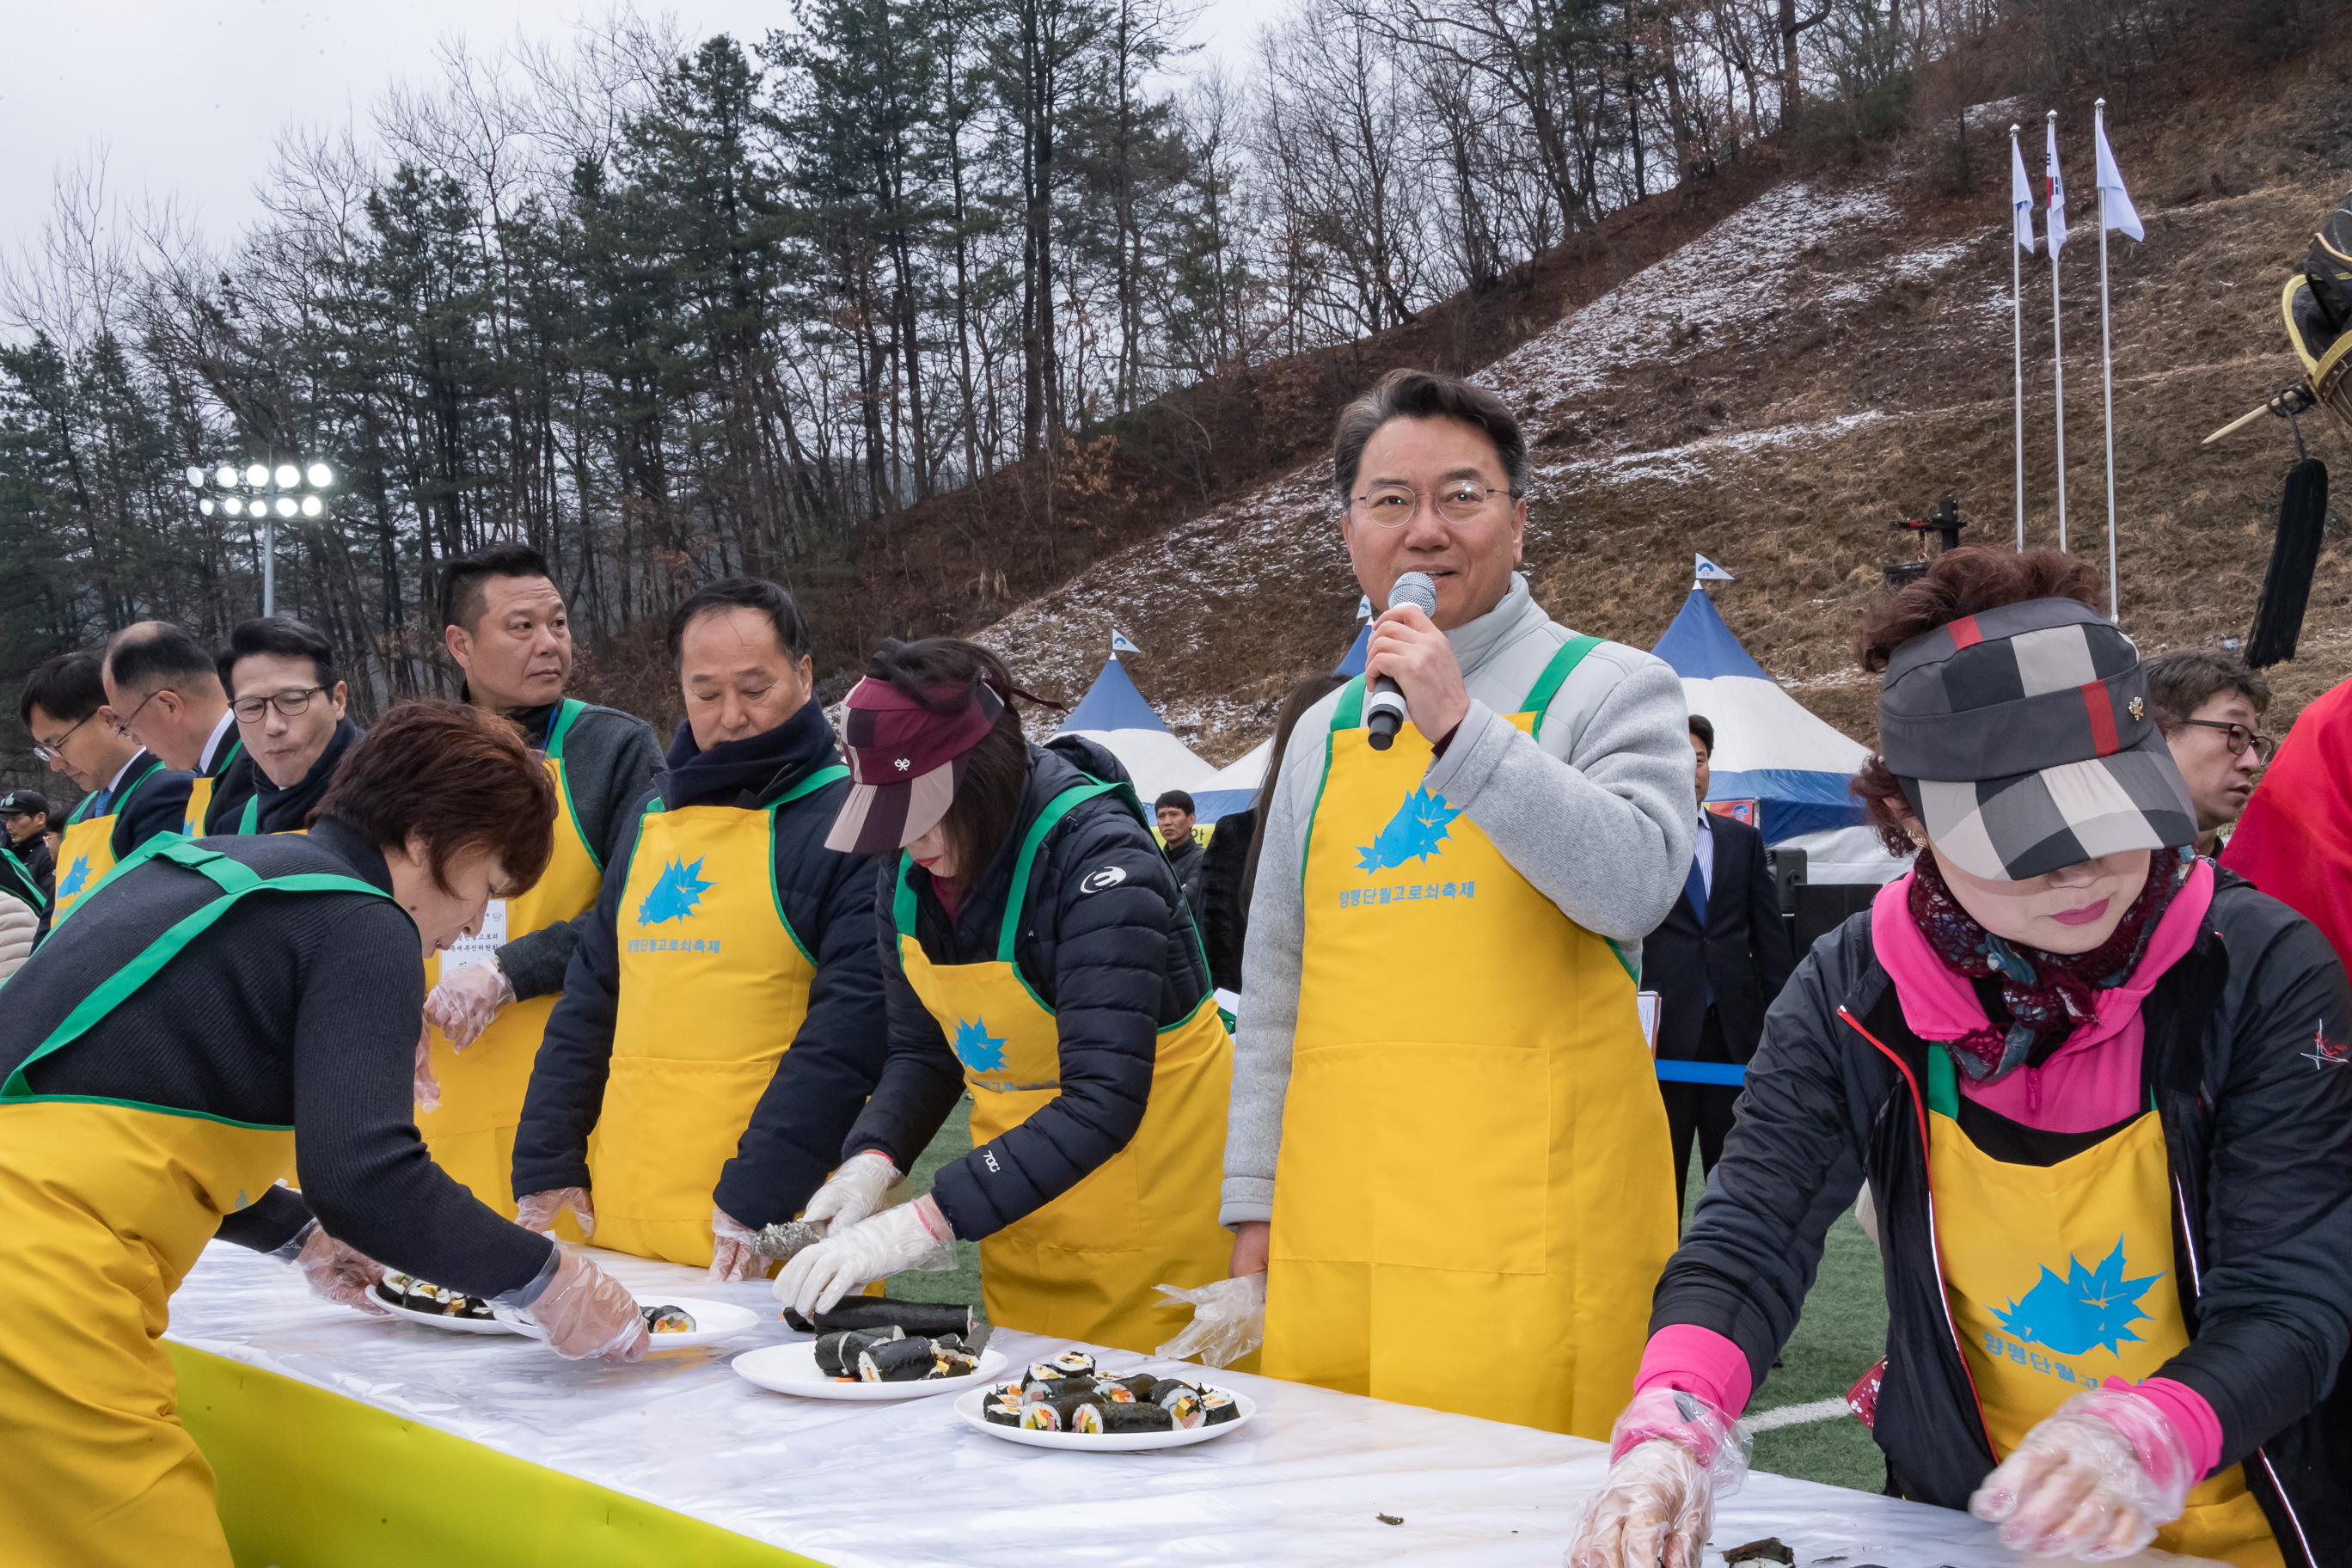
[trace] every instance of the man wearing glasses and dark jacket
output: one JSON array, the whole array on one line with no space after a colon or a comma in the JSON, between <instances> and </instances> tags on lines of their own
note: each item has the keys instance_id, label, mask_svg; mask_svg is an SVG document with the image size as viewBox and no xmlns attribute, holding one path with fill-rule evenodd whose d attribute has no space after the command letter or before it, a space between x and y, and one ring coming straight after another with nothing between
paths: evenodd
<instances>
[{"instance_id":1,"label":"man wearing glasses and dark jacket","mask_svg":"<svg viewBox=\"0 0 2352 1568\"><path fill-rule=\"evenodd\" d=\"M349 689L336 671L332 647L320 632L291 617L273 616L246 621L236 627L218 665L243 744L257 770L254 794L236 821L218 824L225 835L302 831L341 761L362 732L345 715Z\"/></svg>"},{"instance_id":2,"label":"man wearing glasses and dark jacket","mask_svg":"<svg viewBox=\"0 0 2352 1568\"><path fill-rule=\"evenodd\" d=\"M2197 814L2197 853L2210 858L2219 854L2221 830L2232 826L2243 814L2272 743L2256 731L2272 698L2266 679L2233 656L2193 648L2146 660L2149 698L2172 757L2180 773Z\"/></svg>"}]
</instances>

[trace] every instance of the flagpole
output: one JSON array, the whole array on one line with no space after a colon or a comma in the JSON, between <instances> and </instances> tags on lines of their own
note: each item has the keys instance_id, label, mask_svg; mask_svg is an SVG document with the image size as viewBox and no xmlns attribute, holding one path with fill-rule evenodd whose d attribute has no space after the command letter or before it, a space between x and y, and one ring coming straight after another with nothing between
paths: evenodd
<instances>
[{"instance_id":1,"label":"flagpole","mask_svg":"<svg viewBox=\"0 0 2352 1568\"><path fill-rule=\"evenodd\" d=\"M2011 249L2012 270L2015 471L2015 505L2016 549L2021 554L2025 546L2024 410L2022 378L2022 336L2021 264L2016 233L2017 213L2012 200ZM2021 163L2021 152L2019 145L2021 127L2013 122L2010 129L2012 143L2012 168Z\"/></svg>"},{"instance_id":2,"label":"flagpole","mask_svg":"<svg viewBox=\"0 0 2352 1568\"><path fill-rule=\"evenodd\" d=\"M2103 180L2098 189L2100 231L2099 239L2106 503L2111 623L2119 624L2119 597L2113 435L2111 337L2109 321L2108 247L2108 194ZM2095 103L2095 129L2103 145L2105 100L2103 97Z\"/></svg>"},{"instance_id":3,"label":"flagpole","mask_svg":"<svg viewBox=\"0 0 2352 1568\"><path fill-rule=\"evenodd\" d=\"M2063 552L2068 548L2063 426L2063 350L2060 316L2059 245L2054 235L2050 248L2053 282L2053 326L2056 467L2059 547ZM2050 110L2046 117L2051 134L2054 135L2056 110Z\"/></svg>"}]
</instances>

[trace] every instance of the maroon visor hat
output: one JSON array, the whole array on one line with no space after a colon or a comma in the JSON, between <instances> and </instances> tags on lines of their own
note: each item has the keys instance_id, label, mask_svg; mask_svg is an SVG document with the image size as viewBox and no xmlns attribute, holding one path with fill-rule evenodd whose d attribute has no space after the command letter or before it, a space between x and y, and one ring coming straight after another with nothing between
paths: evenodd
<instances>
[{"instance_id":1,"label":"maroon visor hat","mask_svg":"<svg viewBox=\"0 0 2352 1568\"><path fill-rule=\"evenodd\" d=\"M829 850L874 856L901 848L937 825L950 805L970 751L987 734L1004 708L1002 700L985 685L976 687L974 700L957 711L934 712L887 682L866 678L852 689L846 700L842 736L854 784L825 841Z\"/></svg>"}]
</instances>

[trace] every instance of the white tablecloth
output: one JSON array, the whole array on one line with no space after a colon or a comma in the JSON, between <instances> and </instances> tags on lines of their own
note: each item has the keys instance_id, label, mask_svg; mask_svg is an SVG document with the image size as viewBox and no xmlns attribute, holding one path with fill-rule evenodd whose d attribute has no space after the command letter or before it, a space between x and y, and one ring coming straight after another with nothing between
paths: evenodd
<instances>
[{"instance_id":1,"label":"white tablecloth","mask_svg":"<svg viewBox=\"0 0 2352 1568\"><path fill-rule=\"evenodd\" d=\"M1082 1455L1029 1449L971 1430L944 1395L897 1404L846 1404L766 1393L730 1371L733 1353L792 1339L763 1282L712 1288L698 1271L599 1252L597 1258L647 1301L687 1296L734 1300L761 1310L761 1325L736 1340L620 1367L568 1363L522 1338L463 1335L363 1315L312 1300L289 1268L235 1247L214 1243L173 1302L171 1337L187 1345L314 1384L497 1449L843 1568L1050 1568L1059 1563L1360 1565L1367 1563L1559 1568L1575 1504L1603 1475L1606 1451L1597 1443L1256 1377L1210 1373L1258 1401L1256 1419L1227 1438L1162 1453ZM1760 1473L1718 1510L1717 1548L1775 1534L1795 1549L1800 1568L1837 1558L1844 1568L2009 1568L2019 1561L1966 1515ZM992 1342L1020 1365L1066 1345L1001 1331ZM1176 1365L1107 1351L1104 1363L1119 1371ZM2152 1552L2137 1563L2186 1562Z\"/></svg>"}]
</instances>

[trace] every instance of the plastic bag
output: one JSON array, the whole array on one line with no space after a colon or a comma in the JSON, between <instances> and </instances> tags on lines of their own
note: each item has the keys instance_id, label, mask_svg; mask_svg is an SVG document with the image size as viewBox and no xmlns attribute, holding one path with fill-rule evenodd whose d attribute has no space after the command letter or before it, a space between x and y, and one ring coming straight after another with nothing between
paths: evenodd
<instances>
[{"instance_id":1,"label":"plastic bag","mask_svg":"<svg viewBox=\"0 0 2352 1568\"><path fill-rule=\"evenodd\" d=\"M1266 1274L1260 1272L1220 1280L1193 1290L1162 1283L1154 1288L1175 1302L1190 1303L1195 1310L1192 1322L1171 1341L1157 1347L1157 1356L1181 1361L1197 1357L1204 1366L1228 1367L1263 1344Z\"/></svg>"}]
</instances>

